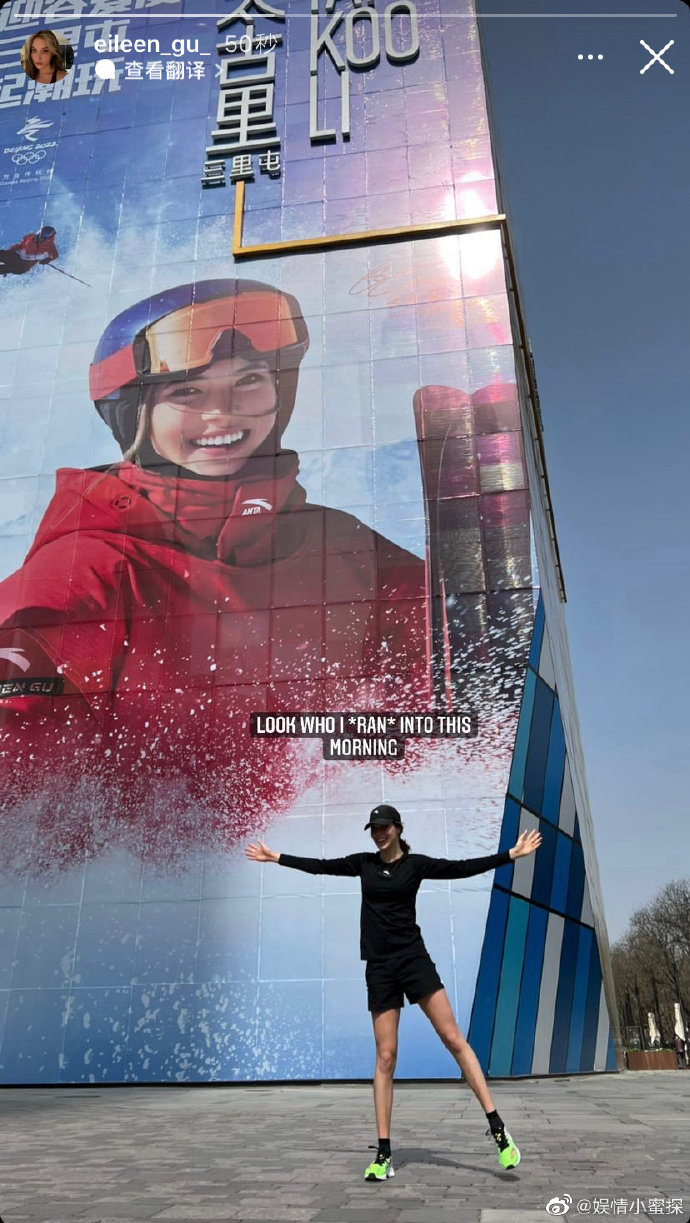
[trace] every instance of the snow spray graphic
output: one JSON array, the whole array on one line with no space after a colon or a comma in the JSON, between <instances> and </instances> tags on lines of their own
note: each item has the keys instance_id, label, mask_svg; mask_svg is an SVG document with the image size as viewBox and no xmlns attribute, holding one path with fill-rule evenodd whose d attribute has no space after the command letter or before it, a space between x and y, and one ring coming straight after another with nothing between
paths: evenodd
<instances>
[{"instance_id":1,"label":"snow spray graphic","mask_svg":"<svg viewBox=\"0 0 690 1223\"><path fill-rule=\"evenodd\" d=\"M5 181L0 289L3 446L1 457L0 710L2 909L16 938L2 1059L11 1080L300 1077L367 1073L361 998L353 1012L357 899L348 882L307 880L246 865L237 856L248 836L264 835L287 852L333 855L358 847L363 813L385 796L406 812L416 849L456 857L495 851L532 621L534 575L519 412L499 233L453 234L234 262L230 252L233 188L202 188L199 173L218 105L216 79L118 75L97 85L91 68L103 24L53 19L77 51L71 84L39 99L20 80L0 83L0 148L52 124L49 175ZM273 114L284 144L281 182L261 174L245 188L248 239L299 237L492 213L495 197L474 20L440 19L419 4L421 54L416 62L352 76L350 141L326 145L310 142L304 90L305 5L288 6ZM318 741L252 739L250 714L283 711L452 711L458 707L478 713L476 739L407 740L404 761L325 761ZM482 879L461 895L446 887L422 896L461 1022L469 1012L488 894ZM201 54L216 54L212 21L174 22L168 6L152 6L168 15L165 37L199 35ZM406 1073L449 1073L421 1038ZM28 33L17 6L3 9L5 32L21 44ZM136 12L119 35L150 34L154 19ZM352 952L339 939L344 923L353 925Z\"/></svg>"}]
</instances>

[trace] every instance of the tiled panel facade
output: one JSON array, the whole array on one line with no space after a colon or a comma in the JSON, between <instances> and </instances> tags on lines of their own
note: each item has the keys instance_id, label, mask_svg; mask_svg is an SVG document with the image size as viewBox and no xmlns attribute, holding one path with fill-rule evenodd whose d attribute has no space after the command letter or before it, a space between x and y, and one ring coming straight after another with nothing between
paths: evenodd
<instances>
[{"instance_id":1,"label":"tiled panel facade","mask_svg":"<svg viewBox=\"0 0 690 1223\"><path fill-rule=\"evenodd\" d=\"M313 877L246 863L241 850L257 834L283 852L337 857L362 847L362 815L383 798L402 808L414 850L463 859L508 847L525 827L541 828L540 854L464 884L426 884L418 899L422 927L458 1017L493 1076L611 1068L613 1053L605 1002L600 903L573 716L574 700L562 678L567 649L555 630L556 568L547 544L499 230L369 240L346 250L280 250L240 263L231 257L234 187L204 189L199 178L218 107L217 30L202 0L124 1L121 36L198 39L205 70L138 75L117 55L111 80L96 78L94 39L112 32L97 0L87 0L85 22L57 14L51 22L75 46L75 69L51 91L27 80L16 59L28 31L26 9L16 0L0 12L0 245L4 254L46 224L56 228L59 261L0 281L0 633L14 633L26 561L58 481L122 471L121 450L88 396L88 370L105 329L122 337L134 314L149 323L161 302L240 301L237 278L289 296L309 335L280 455L291 454L319 541L288 574L265 537L266 565L251 564L201 610L190 604L205 582L182 566L188 605L174 604L180 575L147 556L130 591L113 583L128 608L128 634L96 597L80 598L86 574L103 577L84 549L92 509L84 508L52 580L76 602L21 629L51 631L70 662L85 661L77 691L55 699L44 719L1 706L0 1078L9 1083L335 1079L370 1075L371 1035L357 945L358 893L353 879ZM277 180L258 170L246 185L243 242L250 245L486 217L498 209L477 23L470 0L418 0L421 51L416 61L351 73L351 137L317 145L309 140L309 0L290 0L276 58L274 113L284 164ZM481 709L481 735L458 745L411 741L405 763L325 764L318 745L257 748L246 732L247 713L262 708L379 708L411 695L387 657L377 673L370 638L392 621L418 627L405 638L416 677L443 679L444 697ZM457 1070L418 1010L406 1009L398 1075L452 1078ZM403 551L415 594L372 590L377 567L359 541L374 538ZM130 486L108 499L106 532L118 557L149 543L133 519L113 529L109 516L130 508ZM337 126L340 82L324 55L319 67L320 122ZM166 484L165 537L178 541L190 525L181 489ZM27 642L2 637L0 660L21 669ZM351 523L348 547L321 542L334 518ZM365 576L356 590L344 589L341 574L357 561ZM103 679L103 659L113 661L111 689ZM252 590L236 607L239 577ZM140 658L157 660L142 681Z\"/></svg>"}]
</instances>

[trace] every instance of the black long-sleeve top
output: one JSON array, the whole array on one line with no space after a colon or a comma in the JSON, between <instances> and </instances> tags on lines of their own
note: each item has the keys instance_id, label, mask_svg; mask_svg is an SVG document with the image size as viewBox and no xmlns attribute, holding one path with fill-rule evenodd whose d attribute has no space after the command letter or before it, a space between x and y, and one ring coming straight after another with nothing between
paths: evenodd
<instances>
[{"instance_id":1,"label":"black long-sleeve top","mask_svg":"<svg viewBox=\"0 0 690 1223\"><path fill-rule=\"evenodd\" d=\"M356 877L361 879L362 899L360 923L360 951L362 960L370 960L424 946L421 932L416 920L416 898L421 882L425 879L449 880L469 877L492 870L511 861L509 851L468 860L449 860L433 858L410 852L392 863L386 863L378 853L364 852L333 859L320 859L281 854L279 864L313 874Z\"/></svg>"}]
</instances>

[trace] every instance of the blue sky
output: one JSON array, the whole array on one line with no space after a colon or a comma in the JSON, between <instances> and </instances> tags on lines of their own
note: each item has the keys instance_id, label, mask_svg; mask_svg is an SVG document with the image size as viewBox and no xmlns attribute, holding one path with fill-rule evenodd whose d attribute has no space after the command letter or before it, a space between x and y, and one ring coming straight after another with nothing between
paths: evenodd
<instances>
[{"instance_id":1,"label":"blue sky","mask_svg":"<svg viewBox=\"0 0 690 1223\"><path fill-rule=\"evenodd\" d=\"M541 398L547 458L568 599L566 614L609 933L614 940L624 932L630 914L668 881L688 874L687 632L689 585L686 490L688 482L688 270L690 266L688 128L690 109L690 10L678 0L615 0L604 3L533 0L483 0L482 13L645 12L655 17L613 18L482 18L481 29L488 66L500 162ZM675 44L664 56L674 75L656 63L640 74L649 57L639 40L643 39L657 52L672 38ZM604 60L577 60L578 53L603 54Z\"/></svg>"}]
</instances>

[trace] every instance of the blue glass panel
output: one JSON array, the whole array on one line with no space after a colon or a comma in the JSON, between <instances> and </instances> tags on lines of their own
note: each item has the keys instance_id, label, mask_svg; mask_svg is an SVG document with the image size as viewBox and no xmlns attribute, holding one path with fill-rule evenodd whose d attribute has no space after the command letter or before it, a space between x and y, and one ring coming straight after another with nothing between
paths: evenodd
<instances>
[{"instance_id":1,"label":"blue glass panel","mask_svg":"<svg viewBox=\"0 0 690 1223\"><path fill-rule=\"evenodd\" d=\"M130 1013L131 988L111 988L73 989L65 1029L65 1038L60 1074L60 1082L121 1082L124 1076L124 1064Z\"/></svg>"},{"instance_id":2,"label":"blue glass panel","mask_svg":"<svg viewBox=\"0 0 690 1223\"><path fill-rule=\"evenodd\" d=\"M615 1051L612 1033L610 1031L609 1038L606 1067L607 1070L617 1070Z\"/></svg>"},{"instance_id":3,"label":"blue glass panel","mask_svg":"<svg viewBox=\"0 0 690 1223\"><path fill-rule=\"evenodd\" d=\"M495 884L510 891L512 886L514 867L513 862L506 864L495 871L494 880Z\"/></svg>"},{"instance_id":4,"label":"blue glass panel","mask_svg":"<svg viewBox=\"0 0 690 1223\"><path fill-rule=\"evenodd\" d=\"M595 1055L598 1024L602 976L597 941L593 938L589 969L589 973L586 997L580 1065L580 1071L593 1071Z\"/></svg>"},{"instance_id":5,"label":"blue glass panel","mask_svg":"<svg viewBox=\"0 0 690 1223\"><path fill-rule=\"evenodd\" d=\"M260 984L258 999L258 1039L264 1055L259 1062L255 1078L284 1080L318 1078L323 1075L322 1052L322 996L323 984L321 979L308 981L285 981Z\"/></svg>"},{"instance_id":6,"label":"blue glass panel","mask_svg":"<svg viewBox=\"0 0 690 1223\"><path fill-rule=\"evenodd\" d=\"M427 1032L429 1022L419 1006L405 1006L404 1037L400 1043L396 1073L401 1078L457 1079L457 1067L440 1041L429 1042ZM372 1058L371 1041L371 1023L367 1015L368 1023L366 1038L369 1047L368 1053L362 1050L358 1077L369 1076Z\"/></svg>"},{"instance_id":7,"label":"blue glass panel","mask_svg":"<svg viewBox=\"0 0 690 1223\"><path fill-rule=\"evenodd\" d=\"M571 860L570 877L567 898L567 912L568 916L579 919L581 913L585 875L585 871L582 848L578 842L573 842Z\"/></svg>"},{"instance_id":8,"label":"blue glass panel","mask_svg":"<svg viewBox=\"0 0 690 1223\"><path fill-rule=\"evenodd\" d=\"M536 813L541 813L541 809L546 765L549 743L551 720L554 698L554 693L537 677L534 704L534 708L525 768L523 796L524 804Z\"/></svg>"},{"instance_id":9,"label":"blue glass panel","mask_svg":"<svg viewBox=\"0 0 690 1223\"><path fill-rule=\"evenodd\" d=\"M542 835L542 843L534 858L534 870L531 899L548 907L550 898L558 833L552 825L542 822L539 829Z\"/></svg>"},{"instance_id":10,"label":"blue glass panel","mask_svg":"<svg viewBox=\"0 0 690 1223\"><path fill-rule=\"evenodd\" d=\"M550 1073L565 1073L566 1064L578 945L579 939L579 927L575 923L565 920L559 970L559 980L555 1006L549 1069Z\"/></svg>"},{"instance_id":11,"label":"blue glass panel","mask_svg":"<svg viewBox=\"0 0 690 1223\"><path fill-rule=\"evenodd\" d=\"M488 1065L496 1003L509 899L508 894L493 888L491 898L470 1026L470 1042L484 1070Z\"/></svg>"},{"instance_id":12,"label":"blue glass panel","mask_svg":"<svg viewBox=\"0 0 690 1223\"><path fill-rule=\"evenodd\" d=\"M567 1071L571 1073L579 1071L583 1041L586 1006L586 1001L593 936L592 930L581 925L576 968L566 1066Z\"/></svg>"},{"instance_id":13,"label":"blue glass panel","mask_svg":"<svg viewBox=\"0 0 690 1223\"><path fill-rule=\"evenodd\" d=\"M528 661L529 665L536 671L538 668L543 636L544 626L545 620L543 598L540 592L535 615L533 634Z\"/></svg>"},{"instance_id":14,"label":"blue glass panel","mask_svg":"<svg viewBox=\"0 0 690 1223\"><path fill-rule=\"evenodd\" d=\"M210 899L201 903L199 914L199 943L196 976L197 981L218 983L231 981L238 982L255 978L258 973L258 941L260 925L259 906L258 899L243 897L234 897L225 899Z\"/></svg>"},{"instance_id":15,"label":"blue glass panel","mask_svg":"<svg viewBox=\"0 0 690 1223\"><path fill-rule=\"evenodd\" d=\"M73 981L81 987L115 985L122 986L130 984L134 976L135 945L139 908L136 903L116 903L82 905L78 932Z\"/></svg>"},{"instance_id":16,"label":"blue glass panel","mask_svg":"<svg viewBox=\"0 0 690 1223\"><path fill-rule=\"evenodd\" d=\"M10 990L0 990L0 1049L2 1048L2 1044L4 1037L6 1019L10 996Z\"/></svg>"},{"instance_id":17,"label":"blue glass panel","mask_svg":"<svg viewBox=\"0 0 690 1223\"><path fill-rule=\"evenodd\" d=\"M510 903L496 1016L489 1071L494 1076L509 1076L513 1051L523 963L525 952L525 942L530 905L525 901L513 896Z\"/></svg>"},{"instance_id":18,"label":"blue glass panel","mask_svg":"<svg viewBox=\"0 0 690 1223\"><path fill-rule=\"evenodd\" d=\"M363 1069L371 1063L371 1021L366 1008L366 997L361 965L358 979L333 979L324 981L324 1012L323 1037L324 1075L329 1078L358 1078L369 1072Z\"/></svg>"},{"instance_id":19,"label":"blue glass panel","mask_svg":"<svg viewBox=\"0 0 690 1223\"><path fill-rule=\"evenodd\" d=\"M193 1023L196 995L195 987L177 982L133 986L131 998L131 1016L124 1078L145 1082L184 1081L190 1078L190 1069L193 1059ZM72 1059L76 1059L74 1048L77 1042L76 1031L72 1037Z\"/></svg>"},{"instance_id":20,"label":"blue glass panel","mask_svg":"<svg viewBox=\"0 0 690 1223\"><path fill-rule=\"evenodd\" d=\"M520 818L520 805L513 799L507 797L505 805L498 850L498 852L502 852L510 848L514 845L518 835Z\"/></svg>"},{"instance_id":21,"label":"blue glass panel","mask_svg":"<svg viewBox=\"0 0 690 1223\"><path fill-rule=\"evenodd\" d=\"M546 910L536 906L530 906L530 910L518 1014L516 1028L514 1052L511 1073L515 1075L529 1075L531 1071L539 997L548 915Z\"/></svg>"},{"instance_id":22,"label":"blue glass panel","mask_svg":"<svg viewBox=\"0 0 690 1223\"><path fill-rule=\"evenodd\" d=\"M526 673L521 708L508 788L509 792L519 800L522 798L525 764L531 724L536 682L536 676L534 672L528 669Z\"/></svg>"},{"instance_id":23,"label":"blue glass panel","mask_svg":"<svg viewBox=\"0 0 690 1223\"><path fill-rule=\"evenodd\" d=\"M555 697L553 707L542 804L542 816L557 825L558 820L565 759L565 742L558 697Z\"/></svg>"},{"instance_id":24,"label":"blue glass panel","mask_svg":"<svg viewBox=\"0 0 690 1223\"><path fill-rule=\"evenodd\" d=\"M577 813L575 817L574 828L574 832L573 834L576 841L581 841L581 836L578 815L577 817Z\"/></svg>"},{"instance_id":25,"label":"blue glass panel","mask_svg":"<svg viewBox=\"0 0 690 1223\"><path fill-rule=\"evenodd\" d=\"M137 984L192 981L194 977L197 952L197 939L199 920L199 904L189 901L182 904L149 902L142 904L140 910L133 982Z\"/></svg>"},{"instance_id":26,"label":"blue glass panel","mask_svg":"<svg viewBox=\"0 0 690 1223\"><path fill-rule=\"evenodd\" d=\"M19 907L0 909L0 988L6 989L10 988L17 942L17 938L22 912Z\"/></svg>"},{"instance_id":27,"label":"blue glass panel","mask_svg":"<svg viewBox=\"0 0 690 1223\"><path fill-rule=\"evenodd\" d=\"M59 987L68 986L73 964L78 914L78 905L46 905L33 908L24 908L16 945L16 963L12 983L13 989L27 989L45 987Z\"/></svg>"},{"instance_id":28,"label":"blue glass panel","mask_svg":"<svg viewBox=\"0 0 690 1223\"><path fill-rule=\"evenodd\" d=\"M516 842L519 830L520 814L520 805L510 798L506 798L498 851L502 852L512 847ZM514 866L511 862L495 870L494 883L510 889L512 881Z\"/></svg>"},{"instance_id":29,"label":"blue glass panel","mask_svg":"<svg viewBox=\"0 0 690 1223\"><path fill-rule=\"evenodd\" d=\"M68 994L58 989L46 988L27 989L23 988L10 991L0 1065L0 1075L4 1084L57 1083L59 1076L59 1063L64 1041L64 1023L67 1010Z\"/></svg>"},{"instance_id":30,"label":"blue glass panel","mask_svg":"<svg viewBox=\"0 0 690 1223\"><path fill-rule=\"evenodd\" d=\"M194 1024L191 1040L192 1069L190 1077L212 1080L240 1081L254 1079L257 1063L263 1061L263 1051L253 1036L259 1018L257 985L217 984L197 986L195 1005Z\"/></svg>"},{"instance_id":31,"label":"blue glass panel","mask_svg":"<svg viewBox=\"0 0 690 1223\"><path fill-rule=\"evenodd\" d=\"M561 834L557 834L551 893L551 908L562 913L566 913L566 908L570 870L571 849L572 843L569 838Z\"/></svg>"}]
</instances>

